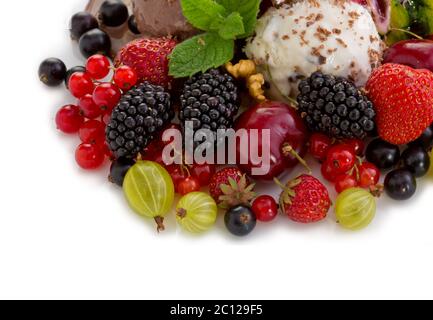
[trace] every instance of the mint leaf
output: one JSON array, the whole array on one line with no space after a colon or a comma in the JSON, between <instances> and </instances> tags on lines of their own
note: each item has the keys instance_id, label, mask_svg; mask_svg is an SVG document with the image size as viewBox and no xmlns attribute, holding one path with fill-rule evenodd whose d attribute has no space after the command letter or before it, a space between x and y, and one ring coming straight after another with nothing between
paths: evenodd
<instances>
[{"instance_id":1,"label":"mint leaf","mask_svg":"<svg viewBox=\"0 0 433 320\"><path fill-rule=\"evenodd\" d=\"M255 29L257 18L259 11L261 0L217 0L217 2L223 6L228 12L238 12L242 16L244 25L245 31L242 35L238 36L238 38L245 38L252 35Z\"/></svg>"},{"instance_id":2,"label":"mint leaf","mask_svg":"<svg viewBox=\"0 0 433 320\"><path fill-rule=\"evenodd\" d=\"M234 40L225 40L215 33L204 33L204 34L196 36L185 41L176 46L169 58L169 73L176 78L191 76L199 72L204 72L211 68L220 66L231 60L234 54Z\"/></svg>"},{"instance_id":3,"label":"mint leaf","mask_svg":"<svg viewBox=\"0 0 433 320\"><path fill-rule=\"evenodd\" d=\"M231 39L232 40L236 39L236 37L245 33L245 27L244 29L243 19L239 13L237 12L233 12L227 17L222 25L219 29L219 34L222 38L227 40Z\"/></svg>"},{"instance_id":4,"label":"mint leaf","mask_svg":"<svg viewBox=\"0 0 433 320\"><path fill-rule=\"evenodd\" d=\"M213 26L218 25L223 22L226 11L224 7L213 0L181 0L181 4L183 13L187 20L195 27L202 30L206 31L215 30Z\"/></svg>"}]
</instances>

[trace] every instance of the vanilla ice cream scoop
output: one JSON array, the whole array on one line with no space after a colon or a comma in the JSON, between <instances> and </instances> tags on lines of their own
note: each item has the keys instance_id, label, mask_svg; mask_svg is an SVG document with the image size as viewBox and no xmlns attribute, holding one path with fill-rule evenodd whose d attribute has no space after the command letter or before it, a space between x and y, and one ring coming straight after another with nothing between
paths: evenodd
<instances>
[{"instance_id":1,"label":"vanilla ice cream scoop","mask_svg":"<svg viewBox=\"0 0 433 320\"><path fill-rule=\"evenodd\" d=\"M258 21L255 36L248 40L245 50L247 56L255 61L271 87L270 95L275 98L282 95L294 97L298 92L297 88L300 81L317 71L347 78L352 81L358 86L364 86L368 79L373 69L380 65L384 46L378 33L370 13L362 6L351 1L339 0L305 0L283 5L279 8L270 8Z\"/></svg>"}]
</instances>

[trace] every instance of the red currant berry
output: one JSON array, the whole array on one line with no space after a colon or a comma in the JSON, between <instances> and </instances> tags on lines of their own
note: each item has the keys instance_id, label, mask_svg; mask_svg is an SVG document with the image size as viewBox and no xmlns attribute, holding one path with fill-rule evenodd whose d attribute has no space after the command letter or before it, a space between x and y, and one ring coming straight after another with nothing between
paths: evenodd
<instances>
[{"instance_id":1,"label":"red currant berry","mask_svg":"<svg viewBox=\"0 0 433 320\"><path fill-rule=\"evenodd\" d=\"M252 209L256 216L258 220L264 222L268 222L274 220L278 214L278 206L274 198L270 196L265 195L259 197L255 199L252 205Z\"/></svg>"},{"instance_id":2,"label":"red currant berry","mask_svg":"<svg viewBox=\"0 0 433 320\"><path fill-rule=\"evenodd\" d=\"M325 134L319 133L313 133L310 139L309 144L309 151L311 155L315 158L320 161L324 161L326 159L327 153L332 144L332 140L327 136Z\"/></svg>"},{"instance_id":3,"label":"red currant berry","mask_svg":"<svg viewBox=\"0 0 433 320\"><path fill-rule=\"evenodd\" d=\"M115 158L108 145L105 140L103 141L97 142L96 145L100 147L104 155L111 160L114 160Z\"/></svg>"},{"instance_id":4,"label":"red currant berry","mask_svg":"<svg viewBox=\"0 0 433 320\"><path fill-rule=\"evenodd\" d=\"M81 113L79 107L74 105L66 105L57 112L55 121L58 129L63 132L69 134L77 133L84 122L84 118Z\"/></svg>"},{"instance_id":5,"label":"red currant berry","mask_svg":"<svg viewBox=\"0 0 433 320\"><path fill-rule=\"evenodd\" d=\"M117 86L113 84L109 83L103 83L98 85L95 89L93 93L93 99L96 105L100 107L104 111L112 112L110 111L118 104L121 97L121 92Z\"/></svg>"},{"instance_id":6,"label":"red currant berry","mask_svg":"<svg viewBox=\"0 0 433 320\"><path fill-rule=\"evenodd\" d=\"M333 174L340 174L345 173L353 168L356 162L356 156L354 151L352 147L347 145L341 144L332 147L329 149L326 162L333 168Z\"/></svg>"},{"instance_id":7,"label":"red currant berry","mask_svg":"<svg viewBox=\"0 0 433 320\"><path fill-rule=\"evenodd\" d=\"M128 66L121 66L116 70L113 78L114 82L117 86L123 90L127 91L137 84L138 78L136 73L133 69Z\"/></svg>"},{"instance_id":8,"label":"red currant berry","mask_svg":"<svg viewBox=\"0 0 433 320\"><path fill-rule=\"evenodd\" d=\"M87 73L79 72L74 72L69 79L69 89L72 95L77 98L81 98L87 94L92 94L92 93L94 89L94 84L91 78Z\"/></svg>"},{"instance_id":9,"label":"red currant berry","mask_svg":"<svg viewBox=\"0 0 433 320\"><path fill-rule=\"evenodd\" d=\"M191 172L192 176L196 177L198 179L201 186L208 186L210 183L212 176L215 174L216 170L215 165L205 164L200 165L196 164L192 167Z\"/></svg>"},{"instance_id":10,"label":"red currant berry","mask_svg":"<svg viewBox=\"0 0 433 320\"><path fill-rule=\"evenodd\" d=\"M102 115L102 110L94 103L93 98L91 94L87 94L85 95L79 99L79 106L84 116L89 119L94 119Z\"/></svg>"},{"instance_id":11,"label":"red currant berry","mask_svg":"<svg viewBox=\"0 0 433 320\"><path fill-rule=\"evenodd\" d=\"M98 144L102 144L105 140L105 125L101 122L97 120L89 120L82 125L79 131L79 135L82 142L85 143Z\"/></svg>"},{"instance_id":12,"label":"red currant berry","mask_svg":"<svg viewBox=\"0 0 433 320\"><path fill-rule=\"evenodd\" d=\"M335 189L337 193L340 193L347 189L353 188L357 186L358 186L358 182L355 176L354 176L350 174L344 174L337 176L337 177L335 181Z\"/></svg>"},{"instance_id":13,"label":"red currant berry","mask_svg":"<svg viewBox=\"0 0 433 320\"><path fill-rule=\"evenodd\" d=\"M337 176L334 171L333 167L326 161L322 164L321 168L321 172L323 177L327 180L331 182L334 182Z\"/></svg>"},{"instance_id":14,"label":"red currant berry","mask_svg":"<svg viewBox=\"0 0 433 320\"><path fill-rule=\"evenodd\" d=\"M82 144L77 147L75 155L76 161L80 167L87 170L91 170L99 168L103 164L105 157L103 150L98 146L94 144L86 144Z\"/></svg>"},{"instance_id":15,"label":"red currant berry","mask_svg":"<svg viewBox=\"0 0 433 320\"><path fill-rule=\"evenodd\" d=\"M364 155L365 147L365 142L359 139L351 139L344 142L346 144L352 147L355 152L356 155L358 156L362 156Z\"/></svg>"},{"instance_id":16,"label":"red currant berry","mask_svg":"<svg viewBox=\"0 0 433 320\"><path fill-rule=\"evenodd\" d=\"M101 117L101 121L106 125L108 125L111 119L111 113L104 113Z\"/></svg>"},{"instance_id":17,"label":"red currant berry","mask_svg":"<svg viewBox=\"0 0 433 320\"><path fill-rule=\"evenodd\" d=\"M179 194L181 195L185 195L194 192L199 192L201 187L198 179L192 176L191 176L181 180L178 184L177 189Z\"/></svg>"},{"instance_id":18,"label":"red currant berry","mask_svg":"<svg viewBox=\"0 0 433 320\"><path fill-rule=\"evenodd\" d=\"M108 58L107 57L100 54L97 54L92 56L87 60L86 69L87 73L94 79L99 80L104 78L109 74L110 70L110 62Z\"/></svg>"},{"instance_id":19,"label":"red currant berry","mask_svg":"<svg viewBox=\"0 0 433 320\"><path fill-rule=\"evenodd\" d=\"M367 188L371 186L375 186L379 182L380 176L381 174L379 169L373 164L368 162L365 162L360 165L358 169L359 171L359 183L360 187Z\"/></svg>"}]
</instances>

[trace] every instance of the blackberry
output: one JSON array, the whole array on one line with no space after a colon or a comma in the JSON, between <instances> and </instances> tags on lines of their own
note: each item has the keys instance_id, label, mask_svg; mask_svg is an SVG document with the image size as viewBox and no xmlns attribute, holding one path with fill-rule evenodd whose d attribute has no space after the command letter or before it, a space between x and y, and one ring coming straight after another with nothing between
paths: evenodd
<instances>
[{"instance_id":1,"label":"blackberry","mask_svg":"<svg viewBox=\"0 0 433 320\"><path fill-rule=\"evenodd\" d=\"M297 98L301 114L310 130L322 132L336 138L358 138L362 139L369 135L374 134L376 128L374 120L376 115L371 101L356 88L355 85L346 79L316 72L305 80L301 81L299 88L300 93Z\"/></svg>"},{"instance_id":2,"label":"blackberry","mask_svg":"<svg viewBox=\"0 0 433 320\"><path fill-rule=\"evenodd\" d=\"M238 89L232 76L217 69L212 69L205 73L198 74L186 81L180 98L181 102L181 109L179 115L183 128L188 120L193 123L194 132L201 129L207 129L214 133L219 129L229 129L233 127L234 119L239 110L240 104Z\"/></svg>"},{"instance_id":3,"label":"blackberry","mask_svg":"<svg viewBox=\"0 0 433 320\"><path fill-rule=\"evenodd\" d=\"M156 134L160 131L172 120L174 113L171 107L170 96L161 86L156 86L145 82L133 88L122 97L119 103L113 111L109 122L106 129L106 140L110 149L117 158L133 158L141 151L155 138Z\"/></svg>"}]
</instances>

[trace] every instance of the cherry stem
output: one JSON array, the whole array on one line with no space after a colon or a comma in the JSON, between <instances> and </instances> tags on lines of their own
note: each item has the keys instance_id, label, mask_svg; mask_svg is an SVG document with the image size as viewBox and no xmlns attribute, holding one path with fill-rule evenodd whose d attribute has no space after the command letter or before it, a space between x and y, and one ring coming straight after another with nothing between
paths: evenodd
<instances>
[{"instance_id":1,"label":"cherry stem","mask_svg":"<svg viewBox=\"0 0 433 320\"><path fill-rule=\"evenodd\" d=\"M419 40L423 40L425 39L420 36L408 30L397 28L390 28L390 31L397 31L408 34L414 37Z\"/></svg>"},{"instance_id":2,"label":"cherry stem","mask_svg":"<svg viewBox=\"0 0 433 320\"><path fill-rule=\"evenodd\" d=\"M312 172L312 170L307 163L293 148L289 143L285 143L283 146L282 151L284 156L286 156L286 157L290 155L296 158L307 170L310 175Z\"/></svg>"},{"instance_id":3,"label":"cherry stem","mask_svg":"<svg viewBox=\"0 0 433 320\"><path fill-rule=\"evenodd\" d=\"M177 216L182 219L184 219L185 218L187 214L187 210L186 210L182 208L181 208L177 210Z\"/></svg>"},{"instance_id":4,"label":"cherry stem","mask_svg":"<svg viewBox=\"0 0 433 320\"><path fill-rule=\"evenodd\" d=\"M272 83L280 95L284 98L289 102L290 102L290 106L295 109L298 110L298 102L294 99L289 96L285 95L276 84L273 79L272 75L270 71L269 66L267 66L266 68L267 74L268 72L270 82Z\"/></svg>"},{"instance_id":5,"label":"cherry stem","mask_svg":"<svg viewBox=\"0 0 433 320\"><path fill-rule=\"evenodd\" d=\"M286 188L286 186L282 184L280 180L278 178L274 178L274 181L281 189L285 190Z\"/></svg>"},{"instance_id":6,"label":"cherry stem","mask_svg":"<svg viewBox=\"0 0 433 320\"><path fill-rule=\"evenodd\" d=\"M155 217L154 219L157 225L157 232L159 233L165 230L165 227L163 223L164 222L164 218L159 216Z\"/></svg>"}]
</instances>

